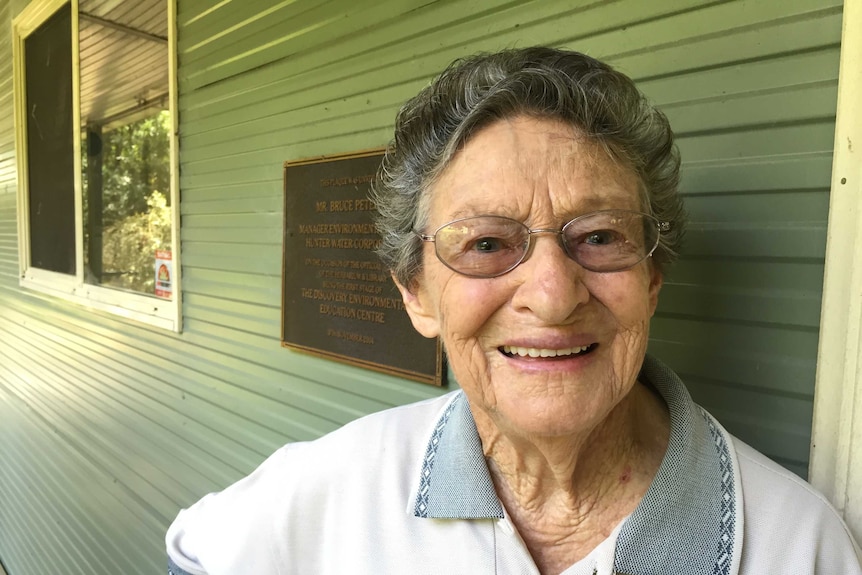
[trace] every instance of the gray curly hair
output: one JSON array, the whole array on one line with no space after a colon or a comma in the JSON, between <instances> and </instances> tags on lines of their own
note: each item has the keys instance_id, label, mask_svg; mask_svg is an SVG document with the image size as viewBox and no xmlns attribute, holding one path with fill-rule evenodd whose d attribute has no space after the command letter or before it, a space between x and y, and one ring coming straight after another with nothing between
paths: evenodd
<instances>
[{"instance_id":1,"label":"gray curly hair","mask_svg":"<svg viewBox=\"0 0 862 575\"><path fill-rule=\"evenodd\" d=\"M534 47L473 56L453 62L440 76L404 105L397 115L394 136L387 149L372 194L378 213L376 223L382 240L377 254L402 285L411 287L422 266L422 242L412 231L424 229L428 219L428 192L460 148L478 131L496 121L521 115L560 120L574 126L589 140L601 145L613 159L632 170L641 181L644 211L671 225L669 231L663 231L652 261L661 270L676 259L685 226L685 212L678 190L680 159L667 118L647 101L630 78L597 60L577 52L541 47Z\"/></svg>"}]
</instances>

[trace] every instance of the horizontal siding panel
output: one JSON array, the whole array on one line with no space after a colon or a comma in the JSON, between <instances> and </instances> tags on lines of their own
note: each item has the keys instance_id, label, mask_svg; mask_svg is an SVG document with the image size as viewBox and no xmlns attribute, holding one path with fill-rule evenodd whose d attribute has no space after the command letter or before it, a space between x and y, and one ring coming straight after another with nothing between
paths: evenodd
<instances>
[{"instance_id":1,"label":"horizontal siding panel","mask_svg":"<svg viewBox=\"0 0 862 575\"><path fill-rule=\"evenodd\" d=\"M610 4L595 3L547 2L538 11L533 3L512 6L502 10L493 10L495 4L460 4L455 19L450 6L439 3L429 3L408 12L398 8L403 2L386 2L371 6L357 4L345 14L332 15L331 11L322 10L321 20L317 23L319 34L307 35L301 19L295 25L273 29L276 39L263 47L237 55L237 51L229 51L221 59L215 58L194 63L202 71L187 76L189 84L183 88L195 89L235 75L240 71L255 69L297 54L318 52L323 38L353 39L358 29L391 45L401 40L414 47L414 30L423 29L433 34L445 31L448 45L455 46L462 42L468 42L479 50L484 40L498 46L514 41L530 41L528 28L521 25L530 21L540 24L545 35L543 41L548 42L565 34L586 34L606 29L610 23L617 28L658 17L701 3L690 0L677 0L672 9L664 3L621 2ZM354 53L345 46L336 46L340 55L356 53L364 54L368 51L367 44ZM380 30L379 22L399 23L397 30ZM225 46L230 46L236 39L221 35ZM209 53L219 55L218 46L213 46ZM183 43L180 53L184 57L187 51ZM443 54L443 64L453 58ZM338 61L340 57L331 57L328 62ZM583 10L590 5L599 9ZM322 57L335 56L323 52Z\"/></svg>"},{"instance_id":2,"label":"horizontal siding panel","mask_svg":"<svg viewBox=\"0 0 862 575\"><path fill-rule=\"evenodd\" d=\"M222 75L233 75L293 54L324 37L338 38L348 35L365 26L364 22L354 20L349 12L336 11L326 2L309 3L283 2L266 8L248 17L249 11L245 7L226 5L225 9L212 14L220 16L221 23L201 19L189 27L189 41L193 41L195 28L203 29L206 38L191 45L183 53L183 64L196 71L189 74L187 79L192 80L200 76L204 83ZM367 12L365 22L373 22L392 12L394 2L363 6L362 12ZM262 36L272 40L262 46L259 40ZM289 22L290 27L285 29L284 22ZM211 30L219 30L214 35Z\"/></svg>"},{"instance_id":3,"label":"horizontal siding panel","mask_svg":"<svg viewBox=\"0 0 862 575\"><path fill-rule=\"evenodd\" d=\"M768 325L760 325L743 322L704 321L696 317L676 317L660 309L651 326L654 335L650 343L651 351L686 373L700 378L724 382L729 390L739 387L761 388L813 398L813 391L809 378L814 376L816 359L807 353L811 346L817 346L817 331L809 329L784 329Z\"/></svg>"},{"instance_id":4,"label":"horizontal siding panel","mask_svg":"<svg viewBox=\"0 0 862 575\"><path fill-rule=\"evenodd\" d=\"M78 346L85 346L87 353L100 356L121 348L126 351L120 356L127 362L139 357L143 360L142 369L154 358L171 369L161 369L158 373L172 373L178 376L175 381L181 383L189 379L200 379L202 374L216 382L226 380L235 382L225 389L232 390L236 385L245 386L255 394L266 395L268 388L278 395L292 393L290 380L283 381L284 375L293 369L293 360L299 361L295 374L313 381L317 372L323 375L320 394L316 399L314 386L309 386L305 401L314 401L327 398L327 389L340 389L350 394L340 402L327 400L320 404L337 408L334 418L344 423L364 412L356 407L364 395L354 396L357 392L366 393L365 387L378 382L382 392L378 395L369 392L367 396L374 401L374 410L438 394L439 390L420 384L412 384L396 378L379 378L377 374L356 368L348 368L299 354L292 355L279 347L278 339L231 331L221 332L213 325L201 325L201 334L205 334L202 346L194 339L196 332L191 328L167 347L163 342L164 335L157 330L127 324L123 330L116 331L123 323L118 320L119 325L112 325L111 318L107 317L101 322L87 325L90 340L97 337L101 345L90 350L85 341L78 342ZM351 382L339 383L346 368L351 375ZM81 326L68 325L60 333L70 329L81 331ZM303 364L305 358L311 361L307 371ZM326 370L330 365L335 367L333 373ZM328 407L322 411L333 415ZM250 373L259 377L249 377ZM309 411L314 412L312 404Z\"/></svg>"},{"instance_id":5,"label":"horizontal siding panel","mask_svg":"<svg viewBox=\"0 0 862 575\"><path fill-rule=\"evenodd\" d=\"M281 175L281 163L270 162L265 166L266 171L261 170L262 163L258 164L259 159L252 165L240 165L230 170L221 169L212 173L201 173L194 175L183 173L180 179L181 187L185 190L187 186L192 189L203 187L207 188L224 186L251 185L274 187L273 185Z\"/></svg>"},{"instance_id":6,"label":"horizontal siding panel","mask_svg":"<svg viewBox=\"0 0 862 575\"><path fill-rule=\"evenodd\" d=\"M0 247L3 251L0 255L0 264L14 266L17 278L18 256L18 242L17 223L15 212L17 205L17 194L12 193L4 194L0 193ZM3 285L1 280L0 285Z\"/></svg>"},{"instance_id":7,"label":"horizontal siding panel","mask_svg":"<svg viewBox=\"0 0 862 575\"><path fill-rule=\"evenodd\" d=\"M802 225L777 225L753 227L749 225L725 226L713 226L695 222L690 225L685 237L685 251L687 257L760 258L808 258L822 260L826 243L826 226Z\"/></svg>"},{"instance_id":8,"label":"horizontal siding panel","mask_svg":"<svg viewBox=\"0 0 862 575\"><path fill-rule=\"evenodd\" d=\"M687 378L693 390L692 394L696 401L710 405L712 414L727 427L737 429L749 434L756 433L761 444L760 449L774 458L789 461L805 461L808 457L808 449L810 430L807 425L794 425L792 421L805 421L813 409L813 400L762 393L758 390L734 389L732 394L724 385L714 385L708 380L701 380L693 376ZM770 417L769 414L782 414L782 417ZM788 412L796 417L787 417Z\"/></svg>"},{"instance_id":9,"label":"horizontal siding panel","mask_svg":"<svg viewBox=\"0 0 862 575\"><path fill-rule=\"evenodd\" d=\"M121 485L122 475L105 475L104 470L95 465L82 451L71 449L69 443L62 439L67 439L53 424L42 419L39 414L33 412L28 401L27 423L34 426L36 431L44 431L53 436L52 440L62 444L51 450L59 459L75 459L75 467L80 466L86 467L89 481L109 479L110 484ZM122 514L124 521L135 520L135 524L149 529L162 522L151 513L152 509L146 504L140 505L141 501L136 506L129 498L129 492L124 493L114 487L107 491L104 502L108 504L124 501L119 505L112 506L124 508ZM91 498L84 497L79 501L89 509L98 508L98 503ZM51 445L52 441L43 441L41 449L36 449L35 453L44 452L44 448ZM73 474L68 485L70 490L76 490ZM15 392L4 386L3 392L7 397ZM57 484L57 492L63 492L62 486ZM114 502L115 495L121 495ZM51 476L43 473L41 477ZM88 481L84 479L81 483Z\"/></svg>"},{"instance_id":10,"label":"horizontal siding panel","mask_svg":"<svg viewBox=\"0 0 862 575\"><path fill-rule=\"evenodd\" d=\"M3 238L0 238L0 265L7 265L11 266L16 263L16 259L18 255L17 251L17 247L13 239L4 240Z\"/></svg>"},{"instance_id":11,"label":"horizontal siding panel","mask_svg":"<svg viewBox=\"0 0 862 575\"><path fill-rule=\"evenodd\" d=\"M609 4L597 2L575 4L564 1L543 2L539 11L535 3L511 4L503 11L485 10L484 4L463 4L458 7L458 18L453 20L452 8L444 3L430 3L408 13L399 15L399 10L383 13L390 18L380 18L365 9L354 15L353 24L359 29L366 20L376 26L368 36L343 36L332 42L318 42L304 51L295 48L289 52L289 58L275 59L271 67L256 69L246 76L229 78L204 88L197 84L182 86L192 92L185 101L183 110L192 125L200 117L229 110L228 106L237 107L237 101L229 102L229 93L241 94L253 102L265 102L296 90L316 89L337 81L356 87L352 79L358 77L368 78L368 86L408 85L427 80L453 59L474 51L494 49L509 45L529 45L535 43L562 43L578 38L579 44L610 29L620 31L635 24L702 5L698 0L676 1L672 8L660 2L647 3L634 0ZM249 92L244 78L254 79L264 73L267 80L255 83L260 89ZM400 101L408 97L416 90L404 89ZM613 37L608 44L619 43L620 37ZM478 11L475 18L470 17L472 11Z\"/></svg>"},{"instance_id":12,"label":"horizontal siding panel","mask_svg":"<svg viewBox=\"0 0 862 575\"><path fill-rule=\"evenodd\" d=\"M105 428L121 435L129 432L114 416L114 412L101 408L95 398L87 396L82 377L69 378L68 365L59 368L54 364L50 370L33 365L40 358L39 365L49 365L33 346L26 347L26 353L7 345L3 353L5 362L13 372L21 373L26 363L29 370L27 379L6 378L6 390L19 396L44 423L57 431L61 439L110 475L123 478L124 485L129 489L128 497L138 498L158 508L168 508L177 502L166 498L165 492L176 488L170 474L156 468L150 462L159 461L159 458L145 458L138 455L139 451L146 446L144 438L137 438L133 445L122 445L112 442L112 435L104 435Z\"/></svg>"},{"instance_id":13,"label":"horizontal siding panel","mask_svg":"<svg viewBox=\"0 0 862 575\"><path fill-rule=\"evenodd\" d=\"M241 354L240 360L251 362L256 367L267 366L277 371L291 374L314 384L307 387L312 397L316 391L326 394L326 387L348 394L342 397L342 402L333 402L325 412L336 414L331 419L347 423L357 404L369 399L376 404L374 411L390 406L419 400L443 392L420 384L405 385L403 380L369 371L319 359L307 354L281 348L277 338L269 340L269 345L242 349L232 344L233 334L227 333L227 337L216 337L208 324L198 323L205 331L188 336L189 340L202 348L222 354L226 360L234 361L234 354ZM282 380L275 376L280 391L284 387L289 388L293 383L289 380Z\"/></svg>"},{"instance_id":14,"label":"horizontal siding panel","mask_svg":"<svg viewBox=\"0 0 862 575\"><path fill-rule=\"evenodd\" d=\"M650 345L650 351L668 362L672 362L688 384L689 380L697 381L710 380L714 386L721 386L725 394L732 398L738 389L746 389L770 395L788 394L812 401L810 390L805 386L788 387L783 385L774 385L774 378L784 376L788 382L798 381L801 375L814 374L815 366L813 362L797 358L781 357L757 351L711 348L683 343L653 340ZM689 385L693 391L698 385ZM751 382L747 384L740 384L736 382Z\"/></svg>"},{"instance_id":15,"label":"horizontal siding panel","mask_svg":"<svg viewBox=\"0 0 862 575\"><path fill-rule=\"evenodd\" d=\"M226 300L234 300L257 304L274 306L280 301L281 289L281 277L273 274L269 276L244 274L199 268L189 268L183 270L183 289L188 292L221 297Z\"/></svg>"},{"instance_id":16,"label":"horizontal siding panel","mask_svg":"<svg viewBox=\"0 0 862 575\"><path fill-rule=\"evenodd\" d=\"M694 398L708 409L733 433L756 444L757 448L798 473L805 474L810 436L810 413L813 406L813 385L816 361L817 329L794 326L782 326L723 318L711 320L703 315L678 315L664 309L665 298L653 322L650 351L674 366L689 388ZM747 401L747 409L755 415L740 412L738 407ZM755 397L757 401L746 399L742 397Z\"/></svg>"},{"instance_id":17,"label":"horizontal siding panel","mask_svg":"<svg viewBox=\"0 0 862 575\"><path fill-rule=\"evenodd\" d=\"M202 360L212 360L222 355L219 372L237 381L236 385L283 405L260 406L266 413L274 410L273 416L280 422L279 429L286 428L285 438L293 440L312 439L369 412L389 408L395 385L388 393L372 394L368 384L373 377L359 369L328 363L308 355L280 348L278 340L269 340L270 346L252 346L242 347L249 338L245 333L189 318L189 324L201 330L190 337L191 343L205 347L206 351L200 354ZM284 405L320 415L321 419L312 425L301 428ZM401 390L401 395L414 400L429 393L424 390L412 390L408 389ZM201 370L212 372L210 366L202 365ZM286 375L285 365L290 368L291 376Z\"/></svg>"},{"instance_id":18,"label":"horizontal siding panel","mask_svg":"<svg viewBox=\"0 0 862 575\"><path fill-rule=\"evenodd\" d=\"M256 274L273 275L273 270L280 270L282 253L281 247L271 244L258 244L215 242L202 242L184 241L183 246L183 266L191 268L205 268L211 270L220 270L242 274Z\"/></svg>"},{"instance_id":19,"label":"horizontal siding panel","mask_svg":"<svg viewBox=\"0 0 862 575\"><path fill-rule=\"evenodd\" d=\"M307 439L333 429L337 424L312 416L307 407L319 412L322 406L342 423L356 417L362 407L357 398L348 402L336 401L308 385L303 386L301 381L282 381L275 369L251 364L243 358L206 351L194 353L187 345L179 345L177 350L158 350L163 382L153 381L147 389L174 382L180 386L173 391L174 398L161 398L174 409L183 409L188 401L193 409L195 404L188 396L198 397L209 405L200 404L202 411L183 411L182 420L203 417L203 425L244 443L247 451L249 444L258 448L252 458L256 462L287 439ZM128 372L134 377L145 377L152 368L145 346L136 342L122 343L89 331L86 337L72 337L59 329L55 337L73 339L75 347L109 362L118 361L116 369L121 373ZM254 421L235 413L238 405L253 409ZM125 384L137 389L142 384L133 378ZM379 403L374 403L374 411L386 406ZM209 328L210 333L218 332L217 328ZM242 471L250 471L247 463ZM215 445L223 443L223 437ZM267 444L261 448L261 440Z\"/></svg>"},{"instance_id":20,"label":"horizontal siding panel","mask_svg":"<svg viewBox=\"0 0 862 575\"><path fill-rule=\"evenodd\" d=\"M194 214L185 215L182 223L190 229L216 229L245 228L256 229L277 228L281 231L283 223L283 217L281 212L277 213L240 213L218 214L204 214L200 215Z\"/></svg>"},{"instance_id":21,"label":"horizontal siding panel","mask_svg":"<svg viewBox=\"0 0 862 575\"><path fill-rule=\"evenodd\" d=\"M713 130L737 129L752 126L767 126L791 122L828 120L827 124L831 126L834 122L837 97L837 80L819 85L813 85L778 93L762 93L740 97L723 97L719 100L703 101L694 101L689 103L662 107L678 135L683 137L687 134Z\"/></svg>"},{"instance_id":22,"label":"horizontal siding panel","mask_svg":"<svg viewBox=\"0 0 862 575\"><path fill-rule=\"evenodd\" d=\"M747 129L739 131L689 135L679 134L677 141L685 162L692 161L709 160L714 161L725 159L732 161L744 157L780 156L820 151L831 150L834 136L834 122L821 121L817 123L781 126L767 129ZM828 187L828 182L824 182L822 187Z\"/></svg>"},{"instance_id":23,"label":"horizontal siding panel","mask_svg":"<svg viewBox=\"0 0 862 575\"><path fill-rule=\"evenodd\" d=\"M352 79L361 74L368 76L373 71L371 86L390 85L393 78L399 78L402 83L414 84L425 80L451 59L464 54L453 51L431 61L432 67L424 68L431 52L439 52L441 47L433 34L410 38L411 52L406 56L390 49L388 44L377 52L369 53L349 45L324 47L312 53L296 55L269 71L267 81L259 83L257 90L249 90L246 78L233 80L234 85L219 85L214 95L211 90L199 90L183 100L183 114L193 131L200 118L208 118L218 122L219 113L240 113L233 120L221 123L228 125L247 121L243 114L253 114L258 104L273 106L276 99L303 88L317 92L327 88L330 82L340 82L349 86L356 86ZM677 38L680 32L694 29L690 39L695 43L702 38L691 18L697 18L701 26L714 30L723 23L711 14L704 15L698 11L678 16L672 25L672 32L650 28L639 32L625 26L608 39L606 49L592 49L592 38L580 38L575 47L606 58L625 40L635 39L641 45L657 38ZM729 39L735 50L729 53L726 49L718 51L696 45L682 50L674 41L667 49L676 55L683 54L699 57L712 53L724 55L746 50L744 58L751 58L752 41L740 43ZM523 34L535 11L528 7L533 13L516 18L505 26L518 34ZM817 46L830 42L835 45L835 38L840 36L840 7L834 19L838 27L827 32ZM653 3L638 3L635 5L615 5L627 14L626 19L641 16L639 9ZM466 22L460 27L465 41L475 40L475 22ZM766 3L746 3L745 10L740 9L739 3L733 3L733 13L748 14ZM810 37L811 29L821 21L801 22L806 39ZM448 27L446 31L455 46L459 45L456 28ZM584 19L587 14L579 13L575 26L587 27L592 24ZM655 47L647 43L641 50L649 60ZM558 17L559 24L571 32L574 23ZM411 88L400 94L399 102L416 91ZM771 11L766 18L784 9L780 6L771 5ZM782 28L776 28L774 32L788 44ZM514 41L521 45L531 43L519 35ZM241 100L227 97L230 91L243 95ZM401 30L411 29L399 20L395 25ZM607 18L605 12L599 11L592 15L600 19ZM642 25L648 27L662 24L660 19ZM338 58L329 58L327 50L338 53ZM425 52L421 51L423 40L429 44ZM495 46L506 45L505 39L500 39ZM239 106L246 100L255 106ZM350 58L343 58L344 53L357 55ZM350 94L350 88L343 88L342 93ZM803 11L810 1L797 8ZM554 41L546 36L540 42ZM381 42L388 36L381 31ZM497 23L500 17L494 13L493 18ZM198 98L206 98L204 102L197 104ZM687 67L676 66L674 72ZM305 73L297 78L298 69ZM540 26L543 34L547 33L544 26ZM721 63L733 61L729 57ZM695 63L690 68L702 67ZM428 19L424 12L420 17ZM379 73L381 80L375 81ZM322 101L331 100L323 96Z\"/></svg>"},{"instance_id":24,"label":"horizontal siding panel","mask_svg":"<svg viewBox=\"0 0 862 575\"><path fill-rule=\"evenodd\" d=\"M0 6L0 24L6 25L0 35L0 110L3 110L0 114L0 196L13 196L17 191L16 158L14 144L15 140L12 69L11 38L11 23L10 8L3 2Z\"/></svg>"},{"instance_id":25,"label":"horizontal siding panel","mask_svg":"<svg viewBox=\"0 0 862 575\"><path fill-rule=\"evenodd\" d=\"M183 239L192 242L224 242L239 243L249 245L281 241L282 235L282 229L273 227L269 228L261 229L251 227L247 228L235 228L227 230L211 228L190 228L187 230L183 229Z\"/></svg>"},{"instance_id":26,"label":"horizontal siding panel","mask_svg":"<svg viewBox=\"0 0 862 575\"><path fill-rule=\"evenodd\" d=\"M14 191L14 187L16 176L16 158L13 152L13 146L11 143L7 146L0 146L0 181L4 181L3 189L0 193Z\"/></svg>"},{"instance_id":27,"label":"horizontal siding panel","mask_svg":"<svg viewBox=\"0 0 862 575\"><path fill-rule=\"evenodd\" d=\"M237 183L235 172L244 173L243 167L251 164L279 168L284 160L297 158L284 156L284 145L289 144L294 150L302 150L304 144L327 138L334 138L346 133L364 132L389 126L394 119L391 106L381 109L357 110L355 114L331 118L323 118L317 121L309 120L307 115L299 114L295 119L303 122L298 125L280 123L282 118L273 117L264 119L257 124L257 130L254 125L245 126L234 134L232 139L223 134L209 134L206 138L206 153L212 154L211 159L189 163L187 177L217 174L224 174L226 183ZM299 158L317 155L310 148L308 152L300 151ZM375 143L373 147L385 145L386 140ZM192 147L191 139L185 139L185 145Z\"/></svg>"},{"instance_id":28,"label":"horizontal siding panel","mask_svg":"<svg viewBox=\"0 0 862 575\"><path fill-rule=\"evenodd\" d=\"M727 98L752 93L770 93L809 85L834 84L838 76L839 46L828 46L809 53L786 55L762 59L718 68L712 68L639 81L638 86L651 100L659 104L665 109L676 104ZM835 107L834 100L831 107Z\"/></svg>"},{"instance_id":29,"label":"horizontal siding panel","mask_svg":"<svg viewBox=\"0 0 862 575\"><path fill-rule=\"evenodd\" d=\"M304 3L288 2L274 3L267 7L261 6L259 10L252 12L245 6L229 3L224 3L216 9L194 17L183 23L184 18L180 15L180 21L187 32L186 40L189 44L187 65L202 69L226 59L240 58L249 51L258 51L260 47L259 37L271 38L279 36L279 32L273 29L273 22L290 22L295 35L307 31L311 27L318 29L332 18L334 13L337 20L343 18L342 14L332 10L332 6L325 2ZM230 44L237 43L236 51L228 51L223 48L224 43ZM331 34L336 37L341 34Z\"/></svg>"},{"instance_id":30,"label":"horizontal siding panel","mask_svg":"<svg viewBox=\"0 0 862 575\"><path fill-rule=\"evenodd\" d=\"M232 302L228 307L221 298L195 294L191 294L184 298L184 317L201 321L222 327L254 334L279 337L281 328L280 313L276 313L271 307L240 302Z\"/></svg>"},{"instance_id":31,"label":"horizontal siding panel","mask_svg":"<svg viewBox=\"0 0 862 575\"><path fill-rule=\"evenodd\" d=\"M389 124L395 119L392 110L404 101L403 87L384 87L355 94L344 91L354 88L347 79L342 85L331 85L321 88L311 88L304 92L263 103L254 109L230 114L236 123L224 124L224 118L209 117L193 125L196 131L185 135L184 141L190 150L184 159L193 164L203 159L225 155L225 149L234 153L253 153L254 149L235 140L249 134L279 138L275 144L283 146L293 130L307 129L312 135L319 134L319 122L347 122L342 128L349 128L350 124L374 122L375 116L365 118L364 114L387 114L382 123ZM424 83L417 81L412 87L418 92ZM235 149L224 147L235 143L239 146ZM271 142L261 147L266 148L273 146Z\"/></svg>"},{"instance_id":32,"label":"horizontal siding panel","mask_svg":"<svg viewBox=\"0 0 862 575\"><path fill-rule=\"evenodd\" d=\"M840 45L842 3L837 1L819 2L815 0L808 1L772 3L753 1L727 4L728 13L721 17L735 19L737 26L722 24L727 20L711 20L717 16L713 13L692 13L692 19L678 21L675 30L659 38L671 38L664 45L617 56L611 55L606 58L609 63L640 80L676 74L680 71L717 68L735 62L748 62ZM747 24L747 16L753 11L759 12L761 17Z\"/></svg>"},{"instance_id":33,"label":"horizontal siding panel","mask_svg":"<svg viewBox=\"0 0 862 575\"><path fill-rule=\"evenodd\" d=\"M742 188L736 196L721 195L685 197L686 207L690 212L698 214L698 223L731 224L744 220L752 224L765 225L787 223L813 222L825 225L823 215L828 212L829 200L828 189L795 191L783 193L747 193L753 191Z\"/></svg>"},{"instance_id":34,"label":"horizontal siding panel","mask_svg":"<svg viewBox=\"0 0 862 575\"><path fill-rule=\"evenodd\" d=\"M0 109L7 111L0 118L0 131L5 134L14 133L14 114L12 113L13 107L12 99L8 97L4 98L0 97ZM12 141L7 141L0 144L0 161L7 159L14 150Z\"/></svg>"},{"instance_id":35,"label":"horizontal siding panel","mask_svg":"<svg viewBox=\"0 0 862 575\"><path fill-rule=\"evenodd\" d=\"M282 192L282 186L280 178L279 181L271 180L260 182L244 182L232 185L217 184L210 186L183 187L182 207L180 209L195 213L211 213L206 202L214 202L237 201L241 203L244 199L252 202L260 200L274 202L281 208L282 200L280 196ZM203 209L197 210L191 210L195 204L199 204ZM272 170L274 176L276 171Z\"/></svg>"},{"instance_id":36,"label":"horizontal siding panel","mask_svg":"<svg viewBox=\"0 0 862 575\"><path fill-rule=\"evenodd\" d=\"M0 217L0 238L3 238L4 240L15 239L17 238L17 224L16 220L3 217ZM10 198L10 203L14 204L16 198Z\"/></svg>"},{"instance_id":37,"label":"horizontal siding panel","mask_svg":"<svg viewBox=\"0 0 862 575\"><path fill-rule=\"evenodd\" d=\"M234 458L217 459L217 465L198 454L187 454L176 450L177 438L169 431L171 420L163 415L164 407L180 403L192 410L196 402L185 396L174 398L164 392L156 379L146 373L139 373L133 367L119 363L112 357L95 366L82 364L74 356L53 355L78 372L81 376L65 375L62 386L56 387L56 393L64 395L57 402L77 409L68 411L68 415L84 421L87 430L98 430L106 426L139 439L135 443L114 456L111 461L131 459L130 469L142 474L141 462L157 462L160 468L158 472L170 475L178 469L187 468L187 474L197 474L202 482L206 477L214 481L227 478L222 472L224 466ZM157 480L155 471L151 469L144 474L148 482L160 484L169 493L180 493L169 497L175 502L190 494L168 480ZM218 439L212 428L198 427L191 421L187 431L191 437L202 434L209 440ZM102 440L81 442L89 449L92 442L97 450L101 441L110 441L107 434ZM19 358L39 356L28 349L26 354L18 353ZM109 453L112 448L110 444L102 449ZM9 361L15 361L14 349ZM136 383L134 387L126 385L129 381ZM75 426L57 426L66 429Z\"/></svg>"},{"instance_id":38,"label":"horizontal siding panel","mask_svg":"<svg viewBox=\"0 0 862 575\"><path fill-rule=\"evenodd\" d=\"M54 548L62 549L67 545L71 548L86 548L86 542L76 535L69 536L57 527L65 515L63 507L57 508L53 497L45 496L47 490L42 487L41 481L37 479L35 484L29 485L27 490L10 490L10 500L2 503L8 503L7 509L13 509L12 513L5 513L9 521L21 530L15 539L24 543L20 546L28 554L40 558L33 562L39 571L45 573L58 572L62 569L77 564L80 560L77 554L73 554L64 561L52 554L45 555L35 544L27 544L31 541L41 541ZM24 500L39 497L39 503L33 506L32 514L16 513L14 504L15 500ZM14 467L10 470L23 476L26 472L39 472L43 470ZM11 560L7 558L6 564L10 570L16 568L14 555ZM61 567L57 564L58 560L65 564ZM13 453L8 454L13 457L19 454ZM86 526L74 525L79 529ZM13 549L19 546L7 546Z\"/></svg>"},{"instance_id":39,"label":"horizontal siding panel","mask_svg":"<svg viewBox=\"0 0 862 575\"><path fill-rule=\"evenodd\" d=\"M189 201L185 197L181 207L183 214L192 214L199 215L265 213L276 212L281 216L282 204L281 198L269 193L269 195L260 197L230 197L222 199L209 199L205 201Z\"/></svg>"},{"instance_id":40,"label":"horizontal siding panel","mask_svg":"<svg viewBox=\"0 0 862 575\"><path fill-rule=\"evenodd\" d=\"M14 265L0 262L0 281L10 283L14 280L18 280L18 269L17 265Z\"/></svg>"},{"instance_id":41,"label":"horizontal siding panel","mask_svg":"<svg viewBox=\"0 0 862 575\"><path fill-rule=\"evenodd\" d=\"M770 261L751 259L745 260L741 259L722 261L720 267L711 259L684 258L684 265L679 265L672 269L665 279L665 285L672 284L683 286L717 286L741 290L761 290L775 293L782 292L800 294L819 291L822 287L824 264L822 260L797 260L791 261L775 259Z\"/></svg>"},{"instance_id":42,"label":"horizontal siding panel","mask_svg":"<svg viewBox=\"0 0 862 575\"><path fill-rule=\"evenodd\" d=\"M6 494L10 500L4 502L4 518L17 511L21 501L27 501L29 513L20 514L13 523L18 528L3 539L16 539L34 552L33 557L44 557L44 571L30 571L46 573L84 573L87 569L104 568L127 573L146 565L152 568L159 563L158 548L149 536L153 529L164 522L131 505L127 496L117 488L118 483L58 440L55 432L34 419L29 407L11 398L5 387L0 387L0 397L10 425L14 424L27 433L4 434L3 453L5 463L1 472L4 486L13 487ZM22 572L17 570L5 552L4 560L11 573ZM56 544L54 553L46 553L46 547L34 546ZM62 465L65 471L61 476L53 471L57 465ZM55 551L67 549L69 553L64 555ZM44 457L47 448L53 457ZM17 481L21 477L26 477L28 482Z\"/></svg>"},{"instance_id":43,"label":"horizontal siding panel","mask_svg":"<svg viewBox=\"0 0 862 575\"><path fill-rule=\"evenodd\" d=\"M832 163L832 153L830 149L826 151L805 152L768 157L741 158L733 161L721 160L686 161L682 171L682 189L688 203L694 201L691 196L695 194L708 194L737 193L741 190L764 192L824 188L824 182L830 182Z\"/></svg>"},{"instance_id":44,"label":"horizontal siding panel","mask_svg":"<svg viewBox=\"0 0 862 575\"><path fill-rule=\"evenodd\" d=\"M762 289L756 290L736 290L725 287L709 287L701 285L680 285L666 282L662 290L662 311L666 313L677 314L708 320L766 323L794 327L800 326L815 329L819 328L819 306L821 294L819 290L807 292Z\"/></svg>"}]
</instances>

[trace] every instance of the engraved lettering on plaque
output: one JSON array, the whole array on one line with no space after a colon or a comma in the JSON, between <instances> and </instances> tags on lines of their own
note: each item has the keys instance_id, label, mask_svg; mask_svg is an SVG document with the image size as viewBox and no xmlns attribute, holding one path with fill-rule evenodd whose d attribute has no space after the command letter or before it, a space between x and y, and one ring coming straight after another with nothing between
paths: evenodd
<instances>
[{"instance_id":1,"label":"engraved lettering on plaque","mask_svg":"<svg viewBox=\"0 0 862 575\"><path fill-rule=\"evenodd\" d=\"M282 306L282 346L436 385L442 385L442 354L438 341L424 338L413 329L399 293L374 251L381 243L373 222L375 206L368 196L382 158L381 150L356 154L288 162L284 166L284 240Z\"/></svg>"}]
</instances>

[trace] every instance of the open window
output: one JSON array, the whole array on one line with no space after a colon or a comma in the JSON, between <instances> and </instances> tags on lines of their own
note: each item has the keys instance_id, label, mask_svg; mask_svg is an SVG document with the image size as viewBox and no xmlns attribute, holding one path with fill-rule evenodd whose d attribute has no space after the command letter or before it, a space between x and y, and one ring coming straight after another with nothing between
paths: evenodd
<instances>
[{"instance_id":1,"label":"open window","mask_svg":"<svg viewBox=\"0 0 862 575\"><path fill-rule=\"evenodd\" d=\"M177 159L174 20L175 0L33 0L13 22L17 153L19 189L19 248L22 286L155 325L180 331Z\"/></svg>"}]
</instances>

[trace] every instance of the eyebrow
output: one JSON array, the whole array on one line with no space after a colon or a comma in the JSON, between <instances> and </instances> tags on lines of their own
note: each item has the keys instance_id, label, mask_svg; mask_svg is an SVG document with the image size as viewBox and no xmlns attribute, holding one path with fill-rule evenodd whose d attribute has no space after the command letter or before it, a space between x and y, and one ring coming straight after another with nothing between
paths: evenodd
<instances>
[{"instance_id":1,"label":"eyebrow","mask_svg":"<svg viewBox=\"0 0 862 575\"><path fill-rule=\"evenodd\" d=\"M586 213L611 209L640 210L642 206L639 197L631 198L629 192L624 193L614 193L588 197L577 202L574 210L570 210L566 215L573 213L575 216Z\"/></svg>"},{"instance_id":2,"label":"eyebrow","mask_svg":"<svg viewBox=\"0 0 862 575\"><path fill-rule=\"evenodd\" d=\"M561 212L561 217L567 221L581 215L597 211L613 209L637 210L641 209L639 201L635 197L634 206L625 204L621 202L623 194L609 194L611 195L593 196L580 199L573 210L568 208ZM491 215L508 217L520 221L525 221L510 205L499 205L490 212L485 205L480 209L476 204L468 204L449 215L449 221L480 215Z\"/></svg>"},{"instance_id":3,"label":"eyebrow","mask_svg":"<svg viewBox=\"0 0 862 575\"><path fill-rule=\"evenodd\" d=\"M516 220L520 220L516 212L505 205L498 206L493 212L486 209L477 209L473 206L469 205L461 209L457 210L451 214L451 220L454 220L469 217L483 215L491 215L508 217Z\"/></svg>"}]
</instances>

